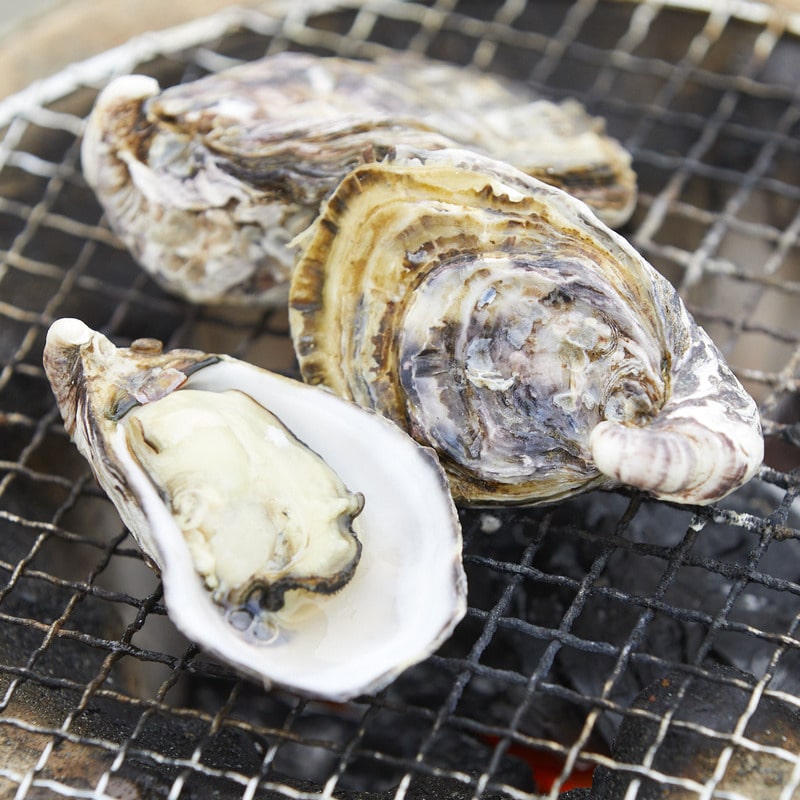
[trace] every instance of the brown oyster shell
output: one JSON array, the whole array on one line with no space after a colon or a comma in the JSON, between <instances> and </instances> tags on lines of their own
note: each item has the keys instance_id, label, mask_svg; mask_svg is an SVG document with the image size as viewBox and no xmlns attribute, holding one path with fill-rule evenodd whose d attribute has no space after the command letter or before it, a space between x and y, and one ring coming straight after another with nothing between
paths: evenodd
<instances>
[{"instance_id":1,"label":"brown oyster shell","mask_svg":"<svg viewBox=\"0 0 800 800\"><path fill-rule=\"evenodd\" d=\"M472 70L409 56L390 58L373 63L299 53L283 53L162 91L154 79L130 75L115 80L100 94L87 125L82 151L84 174L103 205L110 224L145 269L168 290L195 302L267 304L284 303L295 254L288 243L313 220L324 197L354 167L383 157L396 144L428 149L463 146L485 151L551 183L564 186L587 201L611 224L622 224L631 213L637 192L628 152L603 133L603 121L589 116L575 101L556 105Z\"/></svg>"},{"instance_id":2,"label":"brown oyster shell","mask_svg":"<svg viewBox=\"0 0 800 800\"><path fill-rule=\"evenodd\" d=\"M620 237L597 220L583 203L498 161L464 151L421 152L400 148L391 158L355 169L326 202L315 225L298 241L303 247L290 292L290 321L303 377L383 414L438 451L457 501L471 503L545 503L594 487L635 486L665 500L705 504L727 494L755 473L764 450L757 409L706 334L694 323L671 285Z\"/></svg>"}]
</instances>

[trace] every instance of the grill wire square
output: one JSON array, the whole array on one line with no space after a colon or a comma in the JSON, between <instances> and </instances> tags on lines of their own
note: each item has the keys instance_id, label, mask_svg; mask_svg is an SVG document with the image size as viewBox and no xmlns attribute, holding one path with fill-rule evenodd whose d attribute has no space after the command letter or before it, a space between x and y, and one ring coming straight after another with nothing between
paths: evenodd
<instances>
[{"instance_id":1,"label":"grill wire square","mask_svg":"<svg viewBox=\"0 0 800 800\"><path fill-rule=\"evenodd\" d=\"M631 2L620 0L367 0L318 3L270 4L252 11L228 10L197 25L151 35L55 76L0 104L0 798L208 798L254 800L337 798L352 800L497 798L789 800L800 797L800 308L800 16L775 3ZM40 362L45 332L54 319L74 315L122 344L147 335L172 346L224 352L297 378L286 312L193 307L164 293L137 265L109 229L79 167L82 125L100 88L116 75L140 71L166 86L285 49L364 58L404 49L516 79L554 100L575 96L632 153L639 182L639 205L621 233L671 280L760 406L768 445L764 466L752 482L713 507L679 507L624 492L595 492L542 509L460 510L470 591L467 616L440 650L379 693L347 703L321 703L239 678L178 633L166 615L160 584L64 431Z\"/></svg>"}]
</instances>

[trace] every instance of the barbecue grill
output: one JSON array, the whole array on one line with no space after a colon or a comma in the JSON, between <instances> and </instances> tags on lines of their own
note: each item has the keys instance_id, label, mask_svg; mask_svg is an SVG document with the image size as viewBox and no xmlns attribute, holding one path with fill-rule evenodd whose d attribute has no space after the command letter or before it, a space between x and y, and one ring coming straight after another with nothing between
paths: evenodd
<instances>
[{"instance_id":1,"label":"barbecue grill","mask_svg":"<svg viewBox=\"0 0 800 800\"><path fill-rule=\"evenodd\" d=\"M776 3L594 0L455 0L267 3L259 10L231 9L127 44L68 68L0 104L0 798L376 798L718 798L754 800L800 798L800 242L800 14ZM468 615L442 649L379 693L345 704L322 703L243 681L180 636L166 617L159 583L65 434L40 363L46 328L55 318L75 315L124 346L141 336L237 357L296 377L285 311L192 307L160 291L109 230L79 168L82 124L101 86L132 70L156 76L163 87L287 48L369 59L391 50L408 50L520 80L552 99L576 97L631 151L639 178L639 206L622 233L671 280L760 405L767 442L765 465L751 483L713 507L678 507L626 492L595 492L548 508L461 512L470 592Z\"/></svg>"}]
</instances>

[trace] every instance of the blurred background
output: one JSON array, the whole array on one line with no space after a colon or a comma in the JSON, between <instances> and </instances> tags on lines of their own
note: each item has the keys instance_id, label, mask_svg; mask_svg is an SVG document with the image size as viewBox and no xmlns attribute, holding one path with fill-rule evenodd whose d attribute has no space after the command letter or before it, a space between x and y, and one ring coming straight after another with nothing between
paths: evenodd
<instances>
[{"instance_id":1,"label":"blurred background","mask_svg":"<svg viewBox=\"0 0 800 800\"><path fill-rule=\"evenodd\" d=\"M267 5L263 0L176 0L166 3L161 0L139 0L135 4L124 0L27 0L23 4L18 0L0 0L0 98L19 91L32 82L55 72L67 65L122 44L130 38L148 31L161 29L206 16L227 6L252 7ZM723 8L727 6L746 18L748 6L762 5L761 0L678 0L675 5L688 7ZM786 11L800 11L800 0L765 0L769 4ZM292 6L313 7L315 0L290 0ZM287 0L274 0L269 6L279 7Z\"/></svg>"},{"instance_id":2,"label":"blurred background","mask_svg":"<svg viewBox=\"0 0 800 800\"><path fill-rule=\"evenodd\" d=\"M25 0L0 0L0 98L25 88L34 81L56 72L65 66L122 44L130 38L148 31L162 29L194 19L200 19L226 6L255 7L264 4L262 0L176 0L166 3L161 0L138 0L135 4L124 0ZM295 0L297 5L308 0Z\"/></svg>"}]
</instances>

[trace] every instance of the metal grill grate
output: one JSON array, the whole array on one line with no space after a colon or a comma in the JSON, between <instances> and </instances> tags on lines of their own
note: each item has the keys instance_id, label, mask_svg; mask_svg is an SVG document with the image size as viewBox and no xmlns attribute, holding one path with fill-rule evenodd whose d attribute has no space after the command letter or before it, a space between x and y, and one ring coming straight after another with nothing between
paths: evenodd
<instances>
[{"instance_id":1,"label":"metal grill grate","mask_svg":"<svg viewBox=\"0 0 800 800\"><path fill-rule=\"evenodd\" d=\"M360 2L270 3L263 12L231 11L131 43L68 69L0 105L0 797L169 798L441 798L550 797L597 780L593 798L800 798L800 445L800 115L800 18L761 3L670 4L661 2L428 0L421 2ZM760 404L768 437L767 464L755 481L715 508L679 508L620 493L594 493L549 509L463 513L471 610L447 645L378 695L345 705L316 703L239 680L180 638L165 616L159 585L63 431L40 363L44 332L57 316L77 316L122 344L141 336L236 356L292 375L295 371L285 313L192 308L164 294L139 270L105 225L77 162L82 123L99 88L117 73L146 71L165 85L286 48L369 58L388 49L409 49L527 81L548 97L577 96L632 151L640 182L639 208L623 233L672 280Z\"/></svg>"}]
</instances>

